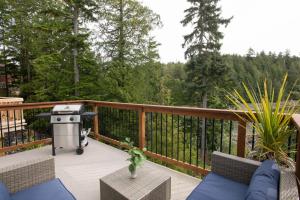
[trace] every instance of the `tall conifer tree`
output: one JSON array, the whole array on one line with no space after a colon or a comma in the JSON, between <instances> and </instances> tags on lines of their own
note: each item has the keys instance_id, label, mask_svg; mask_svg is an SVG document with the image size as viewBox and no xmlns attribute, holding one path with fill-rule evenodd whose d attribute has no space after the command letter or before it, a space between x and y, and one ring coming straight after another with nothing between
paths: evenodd
<instances>
[{"instance_id":1,"label":"tall conifer tree","mask_svg":"<svg viewBox=\"0 0 300 200\"><path fill-rule=\"evenodd\" d=\"M187 93L197 106L206 108L208 105L208 99L218 93L219 84L220 85L224 86L224 81L227 75L227 67L222 61L220 54L221 40L223 38L223 34L220 30L221 25L226 26L230 23L231 18L223 18L221 15L221 9L218 4L220 0L188 0L188 2L192 4L191 7L185 10L185 17L182 21L183 26L192 25L193 29L191 33L184 36L184 42L183 47L186 47L185 55L189 60L187 66ZM202 141L206 141L205 138L206 119L202 119ZM203 159L205 151L204 149L206 143L202 142L201 150Z\"/></svg>"}]
</instances>

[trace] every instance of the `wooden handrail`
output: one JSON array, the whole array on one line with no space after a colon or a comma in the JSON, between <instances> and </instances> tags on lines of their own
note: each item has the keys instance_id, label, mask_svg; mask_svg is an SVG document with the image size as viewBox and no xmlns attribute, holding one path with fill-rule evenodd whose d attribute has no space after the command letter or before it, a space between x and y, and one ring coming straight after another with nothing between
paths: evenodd
<instances>
[{"instance_id":1,"label":"wooden handrail","mask_svg":"<svg viewBox=\"0 0 300 200\"><path fill-rule=\"evenodd\" d=\"M146 104L121 103L115 102L93 101L89 101L85 100L84 102L88 104L92 104L96 105L100 107L110 107L118 109L135 110L144 110L144 112L156 112L168 114L172 114L185 115L203 117L207 118L222 119L233 120L238 121L240 118L236 115L244 116L246 117L243 111L236 110L236 111L229 110L223 109L201 108L195 107L171 106L154 105Z\"/></svg>"},{"instance_id":2,"label":"wooden handrail","mask_svg":"<svg viewBox=\"0 0 300 200\"><path fill-rule=\"evenodd\" d=\"M86 102L82 100L79 100L75 101L65 101L47 102L30 103L14 104L4 105L0 105L0 111L7 110L22 109L26 110L27 109L31 109L46 108L50 108L56 105L67 104L73 104L82 103L86 103Z\"/></svg>"},{"instance_id":3,"label":"wooden handrail","mask_svg":"<svg viewBox=\"0 0 300 200\"><path fill-rule=\"evenodd\" d=\"M234 120L238 122L239 118L236 114L243 116L245 112L241 111L236 111L221 109L202 108L192 107L168 106L157 105L143 104L123 103L113 102L95 101L91 100L76 100L74 101L64 101L46 102L30 103L16 104L4 105L0 105L0 111L4 110L23 109L46 108L50 108L56 105L67 104L75 104L80 103L94 106L103 107L110 107L119 109L134 110L144 110L144 112L157 112L171 114L185 115L203 117L208 118L221 119Z\"/></svg>"}]
</instances>

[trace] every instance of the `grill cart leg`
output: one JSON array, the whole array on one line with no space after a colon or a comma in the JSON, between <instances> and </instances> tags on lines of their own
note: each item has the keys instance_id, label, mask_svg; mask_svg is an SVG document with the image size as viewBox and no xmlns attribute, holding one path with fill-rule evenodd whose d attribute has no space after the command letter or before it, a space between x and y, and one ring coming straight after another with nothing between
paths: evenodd
<instances>
[{"instance_id":1,"label":"grill cart leg","mask_svg":"<svg viewBox=\"0 0 300 200\"><path fill-rule=\"evenodd\" d=\"M54 134L53 130L54 132L53 124L51 125L52 139L52 155L55 156L56 154L55 149L54 138Z\"/></svg>"},{"instance_id":2,"label":"grill cart leg","mask_svg":"<svg viewBox=\"0 0 300 200\"><path fill-rule=\"evenodd\" d=\"M82 127L82 123L79 123L79 127L78 125L79 129L78 134L79 143L79 147L76 149L76 153L79 155L80 155L84 152L83 148L81 144L82 139L81 134Z\"/></svg>"}]
</instances>

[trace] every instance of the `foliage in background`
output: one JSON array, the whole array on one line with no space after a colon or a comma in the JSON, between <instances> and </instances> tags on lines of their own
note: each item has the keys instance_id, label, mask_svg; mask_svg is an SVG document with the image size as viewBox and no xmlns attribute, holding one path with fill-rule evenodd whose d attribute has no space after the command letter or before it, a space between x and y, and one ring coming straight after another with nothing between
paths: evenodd
<instances>
[{"instance_id":1,"label":"foliage in background","mask_svg":"<svg viewBox=\"0 0 300 200\"><path fill-rule=\"evenodd\" d=\"M250 85L255 85L257 81L266 77L274 81L273 86L276 92L281 84L279 80L285 73L289 74L290 82L294 82L300 75L300 57L292 56L288 52L277 54L260 52L256 53L251 48L246 56L234 55L224 55L210 54L202 60L200 56L191 58L187 63L171 63L163 64L157 61L159 57L157 49L158 44L151 35L151 31L161 26L160 17L149 9L135 0L79 1L81 10L91 3L93 10L84 10L78 19L79 23L79 32L77 36L73 36L73 26L74 8L66 1L57 1L49 0L31 1L1 0L0 27L0 62L7 64L8 73L12 75L13 83L10 87L22 88L20 96L28 102L65 100L72 99L90 99L112 101L172 105L193 105L202 106L203 91L207 92L207 103L209 107L220 108L226 108L231 104L224 99L224 90L235 88L244 95L240 82L245 81ZM74 44L77 48L78 54L76 59L79 70L80 78L79 83L74 84L74 67L73 54ZM201 29L200 24L196 24L195 30L190 39L199 40ZM297 84L291 98L300 99L300 88ZM220 32L213 28L209 30L213 37L219 38ZM207 6L213 11L217 11L220 15L220 8L210 6L208 1ZM214 46L216 50L219 43L213 43L216 45L202 46L204 50ZM197 13L194 7L186 13ZM200 22L206 18L197 18L193 20ZM123 26L123 37L118 34ZM75 86L80 95L75 97ZM292 85L288 83L287 88L291 89ZM121 7L124 13L117 11ZM92 20L94 26L88 26ZM214 26L206 21L207 25ZM189 23L190 18L184 22ZM194 47L190 47L196 51Z\"/></svg>"},{"instance_id":2,"label":"foliage in background","mask_svg":"<svg viewBox=\"0 0 300 200\"><path fill-rule=\"evenodd\" d=\"M257 134L258 138L255 144L255 151L251 152L261 160L268 159L275 159L277 163L287 165L293 167L294 161L288 155L288 151L285 147L286 143L292 132L289 125L293 114L295 114L297 110L294 105L290 104L290 92L285 98L285 94L287 85L287 74L283 80L279 91L275 91L273 87L268 85L267 80L264 81L264 86L262 90L258 87L257 92L243 84L244 89L247 95L244 97L236 90L234 90L233 94L228 96L230 100L239 110L243 110L245 116L239 115L241 119L252 122Z\"/></svg>"}]
</instances>

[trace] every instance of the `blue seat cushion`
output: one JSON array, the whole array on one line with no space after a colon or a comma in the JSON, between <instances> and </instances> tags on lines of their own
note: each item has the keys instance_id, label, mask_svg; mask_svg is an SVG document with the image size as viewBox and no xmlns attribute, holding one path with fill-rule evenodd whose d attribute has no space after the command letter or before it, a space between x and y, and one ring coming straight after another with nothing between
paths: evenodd
<instances>
[{"instance_id":1,"label":"blue seat cushion","mask_svg":"<svg viewBox=\"0 0 300 200\"><path fill-rule=\"evenodd\" d=\"M262 163L260 167L257 168L251 179L251 181L245 197L246 200L277 200L278 198L278 191L280 175L280 172L277 165L274 161L270 160L267 160Z\"/></svg>"},{"instance_id":2,"label":"blue seat cushion","mask_svg":"<svg viewBox=\"0 0 300 200\"><path fill-rule=\"evenodd\" d=\"M6 186L0 181L0 200L11 200L9 192Z\"/></svg>"},{"instance_id":3,"label":"blue seat cushion","mask_svg":"<svg viewBox=\"0 0 300 200\"><path fill-rule=\"evenodd\" d=\"M11 195L11 200L75 200L74 196L66 189L62 182L58 179L54 179L49 181L32 187L18 192Z\"/></svg>"},{"instance_id":4,"label":"blue seat cushion","mask_svg":"<svg viewBox=\"0 0 300 200\"><path fill-rule=\"evenodd\" d=\"M202 181L192 192L187 198L187 200L240 200L244 199L246 192L248 188L248 185L233 181L217 174L215 173L209 173Z\"/></svg>"}]
</instances>

